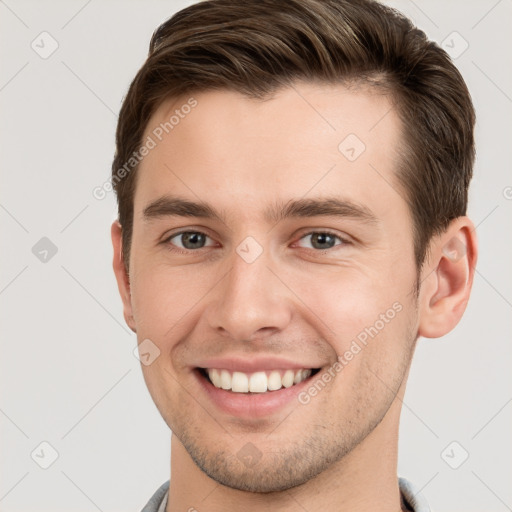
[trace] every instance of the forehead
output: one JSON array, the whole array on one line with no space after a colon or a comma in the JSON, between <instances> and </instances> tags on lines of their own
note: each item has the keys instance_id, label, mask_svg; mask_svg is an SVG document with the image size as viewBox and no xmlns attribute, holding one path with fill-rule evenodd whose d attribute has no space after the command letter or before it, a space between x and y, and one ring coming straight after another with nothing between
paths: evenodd
<instances>
[{"instance_id":1,"label":"forehead","mask_svg":"<svg viewBox=\"0 0 512 512\"><path fill-rule=\"evenodd\" d=\"M151 118L146 128L144 140L152 139L154 146L139 164L134 208L136 217L148 202L168 193L207 201L214 198L227 213L251 216L258 210L264 211L271 202L300 197L339 194L376 206L384 200L398 201L402 196L395 178L398 157L396 151L400 138L401 125L388 97L369 87L348 88L340 85L310 84L301 83L280 90L271 97L264 100L250 98L233 91L208 91L170 99L164 102Z\"/></svg>"}]
</instances>

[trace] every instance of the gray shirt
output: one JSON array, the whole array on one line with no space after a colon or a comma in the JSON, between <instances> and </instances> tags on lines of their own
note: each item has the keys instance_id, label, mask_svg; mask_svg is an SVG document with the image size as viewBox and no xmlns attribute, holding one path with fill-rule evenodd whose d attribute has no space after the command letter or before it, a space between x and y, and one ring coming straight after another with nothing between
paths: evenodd
<instances>
[{"instance_id":1,"label":"gray shirt","mask_svg":"<svg viewBox=\"0 0 512 512\"><path fill-rule=\"evenodd\" d=\"M405 503L412 512L430 512L430 508L424 497L420 494L413 484L404 478L399 478L398 480L401 493ZM141 512L165 512L168 500L169 484L170 481L168 480L158 488Z\"/></svg>"}]
</instances>

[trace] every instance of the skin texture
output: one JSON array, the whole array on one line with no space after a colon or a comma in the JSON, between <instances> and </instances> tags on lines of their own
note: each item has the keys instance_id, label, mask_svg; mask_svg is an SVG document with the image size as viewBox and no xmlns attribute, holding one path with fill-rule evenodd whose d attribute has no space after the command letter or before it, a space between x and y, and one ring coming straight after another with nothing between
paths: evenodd
<instances>
[{"instance_id":1,"label":"skin texture","mask_svg":"<svg viewBox=\"0 0 512 512\"><path fill-rule=\"evenodd\" d=\"M445 233L432 239L427 260L419 276L419 294L413 290L418 277L414 261L411 214L394 176L401 125L387 97L371 89L301 83L279 91L271 100L259 101L226 90L193 94L198 104L149 153L139 166L134 203L134 229L127 277L121 251L121 226L113 223L114 268L128 324L140 342L148 338L160 349L160 357L142 369L149 392L172 433L171 478L168 512L191 509L209 510L294 510L398 511L401 507L397 481L397 445L400 408L417 337L440 337L457 325L469 298L476 258L474 226L466 216L453 221ZM267 418L243 419L221 412L203 391L193 369L206 357L276 355L326 372L350 347L353 340L396 304L401 309L329 383L305 405L295 400ZM325 215L268 220L263 213L272 206L297 199L323 199L334 196L368 208L375 217L375 221ZM165 194L208 203L219 212L221 219L173 216L144 219L143 209ZM150 120L145 136L188 100L189 96L165 101ZM337 147L351 133L365 143L364 153L350 162ZM248 235L255 239L264 252L249 264L235 250ZM169 237L183 230L206 233L204 248L187 249L181 236ZM250 442L262 456L256 465L246 468L236 453ZM315 247L311 232L334 234L334 246Z\"/></svg>"}]
</instances>

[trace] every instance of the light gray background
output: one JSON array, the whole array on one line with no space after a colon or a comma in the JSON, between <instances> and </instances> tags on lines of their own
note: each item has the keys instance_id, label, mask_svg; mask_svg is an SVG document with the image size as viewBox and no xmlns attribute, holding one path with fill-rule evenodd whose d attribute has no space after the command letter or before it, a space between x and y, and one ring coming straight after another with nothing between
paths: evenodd
<instances>
[{"instance_id":1,"label":"light gray background","mask_svg":"<svg viewBox=\"0 0 512 512\"><path fill-rule=\"evenodd\" d=\"M113 193L100 202L91 193L108 178L113 154L116 116L127 87L146 56L150 35L159 24L191 1L24 1L0 0L1 43L0 47L1 157L0 221L2 230L0 289L2 352L0 360L0 416L1 440L0 511L139 511L156 488L169 477L170 433L147 392L138 361L133 354L137 339L125 325L111 266L110 224L116 213ZM510 219L512 204L511 146L512 76L510 63L512 0L398 2L391 4L408 14L433 39L460 53L466 40L470 47L455 60L470 88L477 111L478 156L470 198L470 215L477 225L480 254L471 302L459 327L441 340L420 340L412 368L402 416L398 472L420 487L435 511L512 511L512 407L510 321L512 304ZM31 250L42 237L49 237L59 251L42 263ZM49 38L42 44L38 35L47 30L60 46L45 60L30 47L33 40L50 49ZM50 443L60 456L47 470L38 466L51 456L43 441ZM465 449L470 457L457 469L449 468L461 461Z\"/></svg>"}]
</instances>

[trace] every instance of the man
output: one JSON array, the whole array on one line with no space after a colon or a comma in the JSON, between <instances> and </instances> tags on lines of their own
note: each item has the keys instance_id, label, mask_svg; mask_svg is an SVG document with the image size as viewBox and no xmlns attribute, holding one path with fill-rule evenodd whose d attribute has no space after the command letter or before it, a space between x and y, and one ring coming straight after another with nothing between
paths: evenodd
<instances>
[{"instance_id":1,"label":"man","mask_svg":"<svg viewBox=\"0 0 512 512\"><path fill-rule=\"evenodd\" d=\"M369 0L210 0L187 7L158 28L152 39L149 56L132 83L120 112L112 180L119 200L119 220L113 224L114 268L128 326L137 334L144 378L157 408L172 432L171 479L160 487L143 511L339 511L428 511L429 507L408 480L396 478L399 416L409 368L418 337L441 337L457 325L469 299L477 253L474 226L465 213L474 157L474 111L464 81L446 54L399 13Z\"/></svg>"}]
</instances>

